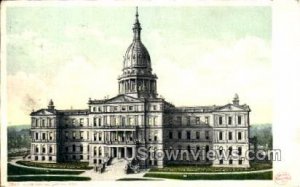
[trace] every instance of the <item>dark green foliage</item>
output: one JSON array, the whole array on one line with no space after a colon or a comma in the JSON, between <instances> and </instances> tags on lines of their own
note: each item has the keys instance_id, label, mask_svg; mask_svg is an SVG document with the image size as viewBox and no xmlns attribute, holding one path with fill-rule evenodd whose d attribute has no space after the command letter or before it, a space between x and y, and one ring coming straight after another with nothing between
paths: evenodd
<instances>
[{"instance_id":1,"label":"dark green foliage","mask_svg":"<svg viewBox=\"0 0 300 187\"><path fill-rule=\"evenodd\" d=\"M58 170L40 169L36 169L26 168L15 166L9 163L8 162L7 174L10 175L25 175L42 174L62 174L66 175L68 174L73 175L77 175L83 173L83 171L70 171Z\"/></svg>"},{"instance_id":2,"label":"dark green foliage","mask_svg":"<svg viewBox=\"0 0 300 187\"><path fill-rule=\"evenodd\" d=\"M268 148L271 149L273 148L273 144L272 129L272 124L259 124L261 125L256 124L255 125L251 125L250 130L250 136L251 138L256 137L257 145L265 146L268 145Z\"/></svg>"},{"instance_id":3,"label":"dark green foliage","mask_svg":"<svg viewBox=\"0 0 300 187\"><path fill-rule=\"evenodd\" d=\"M30 149L31 140L30 131L30 125L21 125L19 126L9 126L7 130L7 140L8 156L23 156L27 154L28 154L28 150Z\"/></svg>"},{"instance_id":4,"label":"dark green foliage","mask_svg":"<svg viewBox=\"0 0 300 187\"><path fill-rule=\"evenodd\" d=\"M257 173L237 174L215 174L211 175L191 174L168 174L152 173L148 173L143 176L145 177L164 178L172 179L189 180L272 180L272 171L267 171L269 172Z\"/></svg>"},{"instance_id":5,"label":"dark green foliage","mask_svg":"<svg viewBox=\"0 0 300 187\"><path fill-rule=\"evenodd\" d=\"M83 169L88 170L94 168L92 167L87 165L90 163L86 162L74 162L56 163L43 163L39 162L23 161L17 161L17 163L22 165L36 167L47 168L64 169Z\"/></svg>"}]
</instances>

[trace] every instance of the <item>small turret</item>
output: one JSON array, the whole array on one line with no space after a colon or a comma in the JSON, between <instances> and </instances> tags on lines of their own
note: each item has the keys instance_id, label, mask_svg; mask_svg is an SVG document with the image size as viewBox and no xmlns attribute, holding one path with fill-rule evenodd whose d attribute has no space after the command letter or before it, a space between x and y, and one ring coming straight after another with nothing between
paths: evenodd
<instances>
[{"instance_id":1,"label":"small turret","mask_svg":"<svg viewBox=\"0 0 300 187\"><path fill-rule=\"evenodd\" d=\"M49 102L48 107L49 110L54 110L55 108L52 98Z\"/></svg>"},{"instance_id":2,"label":"small turret","mask_svg":"<svg viewBox=\"0 0 300 187\"><path fill-rule=\"evenodd\" d=\"M238 94L235 94L234 98L233 99L233 105L238 106L239 104L239 98Z\"/></svg>"}]
</instances>

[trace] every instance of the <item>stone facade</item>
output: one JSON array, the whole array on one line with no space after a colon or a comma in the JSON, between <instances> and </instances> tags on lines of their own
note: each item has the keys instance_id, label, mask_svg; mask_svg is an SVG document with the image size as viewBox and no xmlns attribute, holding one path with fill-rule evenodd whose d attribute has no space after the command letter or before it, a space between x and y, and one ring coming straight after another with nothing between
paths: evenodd
<instances>
[{"instance_id":1,"label":"stone facade","mask_svg":"<svg viewBox=\"0 0 300 187\"><path fill-rule=\"evenodd\" d=\"M157 76L152 72L150 55L141 41L141 28L138 17L136 12L136 18L133 28L134 35L132 44L128 48L124 56L122 74L118 77L119 87L119 94L113 98L101 100L89 99L87 109L81 110L61 110L55 109L53 101L49 102L48 108L38 110L31 113L32 124L31 129L32 140L31 147L31 160L41 162L60 162L77 161L88 162L92 165L102 164L114 157L133 157L139 148L144 148L150 156L145 160L140 160L140 167L162 167L166 164L177 163L235 167L249 167L249 162L245 160L249 146L249 117L250 109L248 105L240 105L238 95L234 97L233 102L225 105L215 106L176 107L157 95ZM151 157L150 154L157 154L162 151L181 150L183 157L172 159L164 157ZM231 156L234 150L238 157L227 159L221 156L212 160L208 158L214 152L221 154L228 152ZM196 159L191 159L193 152L202 151Z\"/></svg>"}]
</instances>

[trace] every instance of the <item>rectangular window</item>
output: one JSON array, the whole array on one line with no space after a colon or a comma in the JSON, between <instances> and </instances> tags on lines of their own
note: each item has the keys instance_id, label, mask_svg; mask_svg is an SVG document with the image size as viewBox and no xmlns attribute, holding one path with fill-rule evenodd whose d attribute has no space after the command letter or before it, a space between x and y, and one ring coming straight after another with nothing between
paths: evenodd
<instances>
[{"instance_id":1,"label":"rectangular window","mask_svg":"<svg viewBox=\"0 0 300 187\"><path fill-rule=\"evenodd\" d=\"M44 133L42 133L42 140L45 140L46 138L46 134Z\"/></svg>"},{"instance_id":2,"label":"rectangular window","mask_svg":"<svg viewBox=\"0 0 300 187\"><path fill-rule=\"evenodd\" d=\"M80 132L80 139L83 140L84 139L83 134L85 132L81 131Z\"/></svg>"},{"instance_id":3,"label":"rectangular window","mask_svg":"<svg viewBox=\"0 0 300 187\"><path fill-rule=\"evenodd\" d=\"M207 115L205 118L205 124L208 125L209 123L209 117Z\"/></svg>"},{"instance_id":4,"label":"rectangular window","mask_svg":"<svg viewBox=\"0 0 300 187\"><path fill-rule=\"evenodd\" d=\"M122 106L121 110L124 111L126 111L126 107L124 106Z\"/></svg>"},{"instance_id":5,"label":"rectangular window","mask_svg":"<svg viewBox=\"0 0 300 187\"><path fill-rule=\"evenodd\" d=\"M187 120L187 124L189 127L190 123L190 117L188 115Z\"/></svg>"},{"instance_id":6,"label":"rectangular window","mask_svg":"<svg viewBox=\"0 0 300 187\"><path fill-rule=\"evenodd\" d=\"M103 116L103 125L107 125L107 116Z\"/></svg>"},{"instance_id":7,"label":"rectangular window","mask_svg":"<svg viewBox=\"0 0 300 187\"><path fill-rule=\"evenodd\" d=\"M157 109L156 105L153 105L153 110L157 110Z\"/></svg>"},{"instance_id":8,"label":"rectangular window","mask_svg":"<svg viewBox=\"0 0 300 187\"><path fill-rule=\"evenodd\" d=\"M196 124L199 125L200 125L200 117L196 117Z\"/></svg>"},{"instance_id":9,"label":"rectangular window","mask_svg":"<svg viewBox=\"0 0 300 187\"><path fill-rule=\"evenodd\" d=\"M209 140L209 131L205 131L205 136L206 140Z\"/></svg>"},{"instance_id":10,"label":"rectangular window","mask_svg":"<svg viewBox=\"0 0 300 187\"><path fill-rule=\"evenodd\" d=\"M178 125L181 125L182 123L182 118L179 116L178 115L177 120Z\"/></svg>"},{"instance_id":11,"label":"rectangular window","mask_svg":"<svg viewBox=\"0 0 300 187\"><path fill-rule=\"evenodd\" d=\"M186 136L189 141L191 138L190 131L186 131Z\"/></svg>"},{"instance_id":12,"label":"rectangular window","mask_svg":"<svg viewBox=\"0 0 300 187\"><path fill-rule=\"evenodd\" d=\"M230 159L229 162L230 166L231 165L233 164L233 160Z\"/></svg>"},{"instance_id":13,"label":"rectangular window","mask_svg":"<svg viewBox=\"0 0 300 187\"><path fill-rule=\"evenodd\" d=\"M171 131L169 131L169 139L173 139L173 132Z\"/></svg>"},{"instance_id":14,"label":"rectangular window","mask_svg":"<svg viewBox=\"0 0 300 187\"><path fill-rule=\"evenodd\" d=\"M36 131L35 135L35 139L38 140L38 133Z\"/></svg>"},{"instance_id":15,"label":"rectangular window","mask_svg":"<svg viewBox=\"0 0 300 187\"><path fill-rule=\"evenodd\" d=\"M242 138L242 133L240 132L238 132L238 140L241 140Z\"/></svg>"},{"instance_id":16,"label":"rectangular window","mask_svg":"<svg viewBox=\"0 0 300 187\"><path fill-rule=\"evenodd\" d=\"M232 123L232 117L230 115L228 118L228 125L231 125Z\"/></svg>"},{"instance_id":17,"label":"rectangular window","mask_svg":"<svg viewBox=\"0 0 300 187\"><path fill-rule=\"evenodd\" d=\"M84 120L83 118L80 118L80 126L83 126Z\"/></svg>"},{"instance_id":18,"label":"rectangular window","mask_svg":"<svg viewBox=\"0 0 300 187\"><path fill-rule=\"evenodd\" d=\"M73 130L72 135L73 140L76 139L76 132L74 131Z\"/></svg>"},{"instance_id":19,"label":"rectangular window","mask_svg":"<svg viewBox=\"0 0 300 187\"><path fill-rule=\"evenodd\" d=\"M153 125L156 126L157 124L157 117L153 117Z\"/></svg>"},{"instance_id":20,"label":"rectangular window","mask_svg":"<svg viewBox=\"0 0 300 187\"><path fill-rule=\"evenodd\" d=\"M72 119L72 125L75 125L75 119Z\"/></svg>"},{"instance_id":21,"label":"rectangular window","mask_svg":"<svg viewBox=\"0 0 300 187\"><path fill-rule=\"evenodd\" d=\"M97 118L93 118L93 125L96 126L97 124Z\"/></svg>"},{"instance_id":22,"label":"rectangular window","mask_svg":"<svg viewBox=\"0 0 300 187\"><path fill-rule=\"evenodd\" d=\"M133 106L129 106L128 110L129 109L131 112L133 110Z\"/></svg>"},{"instance_id":23,"label":"rectangular window","mask_svg":"<svg viewBox=\"0 0 300 187\"><path fill-rule=\"evenodd\" d=\"M223 133L221 132L219 132L219 140L223 140Z\"/></svg>"},{"instance_id":24,"label":"rectangular window","mask_svg":"<svg viewBox=\"0 0 300 187\"><path fill-rule=\"evenodd\" d=\"M49 139L52 140L53 138L53 133L51 131L49 134Z\"/></svg>"},{"instance_id":25,"label":"rectangular window","mask_svg":"<svg viewBox=\"0 0 300 187\"><path fill-rule=\"evenodd\" d=\"M196 139L200 139L200 132L198 131L196 131Z\"/></svg>"},{"instance_id":26,"label":"rectangular window","mask_svg":"<svg viewBox=\"0 0 300 187\"><path fill-rule=\"evenodd\" d=\"M238 161L239 165L242 165L242 160L240 160Z\"/></svg>"},{"instance_id":27,"label":"rectangular window","mask_svg":"<svg viewBox=\"0 0 300 187\"><path fill-rule=\"evenodd\" d=\"M238 116L238 124L240 125L242 121L242 117L240 116Z\"/></svg>"},{"instance_id":28,"label":"rectangular window","mask_svg":"<svg viewBox=\"0 0 300 187\"><path fill-rule=\"evenodd\" d=\"M178 139L181 139L182 137L182 135L181 131L178 131Z\"/></svg>"},{"instance_id":29,"label":"rectangular window","mask_svg":"<svg viewBox=\"0 0 300 187\"><path fill-rule=\"evenodd\" d=\"M232 132L228 132L228 139L231 140L232 140Z\"/></svg>"},{"instance_id":30,"label":"rectangular window","mask_svg":"<svg viewBox=\"0 0 300 187\"><path fill-rule=\"evenodd\" d=\"M219 120L219 125L222 125L222 121L223 123L222 118L220 115Z\"/></svg>"}]
</instances>

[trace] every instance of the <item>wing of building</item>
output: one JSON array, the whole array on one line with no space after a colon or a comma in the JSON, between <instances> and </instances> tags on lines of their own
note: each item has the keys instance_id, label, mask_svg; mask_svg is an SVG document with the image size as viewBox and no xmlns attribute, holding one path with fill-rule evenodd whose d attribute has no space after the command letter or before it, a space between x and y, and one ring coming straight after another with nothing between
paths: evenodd
<instances>
[{"instance_id":1,"label":"wing of building","mask_svg":"<svg viewBox=\"0 0 300 187\"><path fill-rule=\"evenodd\" d=\"M32 139L30 160L40 162L65 162L74 161L89 162L91 166L102 164L115 157L122 157L131 158L139 156L138 163L142 168L161 167L170 163L175 163L236 167L249 167L249 162L246 158L249 147L249 117L250 109L248 105L240 105L238 95L235 95L232 103L227 103L223 105L183 107L176 107L157 95L157 76L152 72L150 55L141 40L141 27L137 11L135 22L133 26L133 39L124 56L122 73L118 78L119 94L112 98L101 100L89 99L87 109L79 110L62 110L56 109L52 100L49 103L48 107L31 113L31 131ZM180 151L177 157L168 157L176 151ZM196 152L200 154L195 157Z\"/></svg>"}]
</instances>

